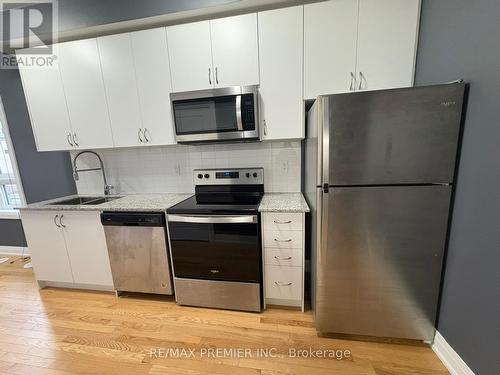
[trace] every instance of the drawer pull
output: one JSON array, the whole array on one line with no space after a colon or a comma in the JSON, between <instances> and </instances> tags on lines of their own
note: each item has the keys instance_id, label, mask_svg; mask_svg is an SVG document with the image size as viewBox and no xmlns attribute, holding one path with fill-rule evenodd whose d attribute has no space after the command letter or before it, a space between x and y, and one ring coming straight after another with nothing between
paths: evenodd
<instances>
[{"instance_id":1,"label":"drawer pull","mask_svg":"<svg viewBox=\"0 0 500 375\"><path fill-rule=\"evenodd\" d=\"M277 242L291 242L292 240L293 239L280 240L276 238L274 238L274 241Z\"/></svg>"},{"instance_id":2,"label":"drawer pull","mask_svg":"<svg viewBox=\"0 0 500 375\"><path fill-rule=\"evenodd\" d=\"M275 256L273 257L277 260L291 260L292 258L291 256L285 257Z\"/></svg>"},{"instance_id":3,"label":"drawer pull","mask_svg":"<svg viewBox=\"0 0 500 375\"><path fill-rule=\"evenodd\" d=\"M290 282L286 283L278 281L275 281L275 284L278 286L290 286L294 283Z\"/></svg>"},{"instance_id":4,"label":"drawer pull","mask_svg":"<svg viewBox=\"0 0 500 375\"><path fill-rule=\"evenodd\" d=\"M274 220L274 223L279 224L289 224L293 222L290 220L284 221Z\"/></svg>"}]
</instances>

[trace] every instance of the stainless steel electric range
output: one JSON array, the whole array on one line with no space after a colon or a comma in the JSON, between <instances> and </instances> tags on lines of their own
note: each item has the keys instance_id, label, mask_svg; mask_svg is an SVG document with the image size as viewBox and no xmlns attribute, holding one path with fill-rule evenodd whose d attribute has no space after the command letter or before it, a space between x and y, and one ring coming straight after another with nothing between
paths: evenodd
<instances>
[{"instance_id":1,"label":"stainless steel electric range","mask_svg":"<svg viewBox=\"0 0 500 375\"><path fill-rule=\"evenodd\" d=\"M172 207L167 210L167 222L174 279L174 289L177 304L260 312L262 304L262 257L259 206L264 191L263 176L264 172L262 168L222 169L196 170L192 174L195 182L195 195Z\"/></svg>"}]
</instances>

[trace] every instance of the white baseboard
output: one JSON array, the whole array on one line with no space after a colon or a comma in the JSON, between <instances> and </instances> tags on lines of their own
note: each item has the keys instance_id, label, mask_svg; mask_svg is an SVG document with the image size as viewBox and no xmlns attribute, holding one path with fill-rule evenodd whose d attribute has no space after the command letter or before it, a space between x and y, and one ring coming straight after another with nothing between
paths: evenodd
<instances>
[{"instance_id":1,"label":"white baseboard","mask_svg":"<svg viewBox=\"0 0 500 375\"><path fill-rule=\"evenodd\" d=\"M0 246L0 255L19 255L19 256L23 254L23 248L24 250L24 254L25 256L29 256L29 249L26 247L22 248L24 247L4 246Z\"/></svg>"},{"instance_id":2,"label":"white baseboard","mask_svg":"<svg viewBox=\"0 0 500 375\"><path fill-rule=\"evenodd\" d=\"M451 375L474 375L473 372L455 351L447 342L441 334L437 330L432 347L433 350L448 370Z\"/></svg>"}]
</instances>

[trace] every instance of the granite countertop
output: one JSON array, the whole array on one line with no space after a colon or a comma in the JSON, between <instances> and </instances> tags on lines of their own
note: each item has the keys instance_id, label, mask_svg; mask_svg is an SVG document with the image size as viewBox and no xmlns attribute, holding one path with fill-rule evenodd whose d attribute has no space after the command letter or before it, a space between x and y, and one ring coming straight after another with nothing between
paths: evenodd
<instances>
[{"instance_id":1,"label":"granite countertop","mask_svg":"<svg viewBox=\"0 0 500 375\"><path fill-rule=\"evenodd\" d=\"M260 204L259 209L260 212L309 212L310 210L308 205L303 196L301 192L295 193L265 193Z\"/></svg>"},{"instance_id":2,"label":"granite countertop","mask_svg":"<svg viewBox=\"0 0 500 375\"><path fill-rule=\"evenodd\" d=\"M120 198L100 204L94 205L90 204L80 205L52 205L51 203L73 198L79 197L79 195L73 195L34 203L19 207L20 211L47 210L63 211L70 210L101 211L163 211L184 200L193 195L189 193L160 193L152 194L140 194L118 195ZM259 207L259 212L309 212L309 208L302 194L303 193L265 193ZM81 196L90 197L93 195L82 195Z\"/></svg>"},{"instance_id":3,"label":"granite countertop","mask_svg":"<svg viewBox=\"0 0 500 375\"><path fill-rule=\"evenodd\" d=\"M95 205L90 204L80 205L50 205L52 203L72 198L76 198L80 195L74 195L33 203L17 208L22 211L43 210L70 210L101 211L163 211L172 206L193 195L188 193L160 193L156 194L152 193L150 194L141 194L119 195L120 199L115 199L111 201ZM81 196L90 197L93 195L82 195Z\"/></svg>"}]
</instances>

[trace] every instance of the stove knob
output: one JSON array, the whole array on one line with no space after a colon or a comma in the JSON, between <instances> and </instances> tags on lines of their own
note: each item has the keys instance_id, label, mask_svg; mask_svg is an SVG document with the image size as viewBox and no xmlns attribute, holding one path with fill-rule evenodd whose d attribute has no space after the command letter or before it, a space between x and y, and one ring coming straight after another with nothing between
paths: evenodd
<instances>
[{"instance_id":1,"label":"stove knob","mask_svg":"<svg viewBox=\"0 0 500 375\"><path fill-rule=\"evenodd\" d=\"M203 177L203 176L201 173L196 176L200 179L204 178Z\"/></svg>"},{"instance_id":2,"label":"stove knob","mask_svg":"<svg viewBox=\"0 0 500 375\"><path fill-rule=\"evenodd\" d=\"M258 175L255 171L253 174L254 179L255 177L256 179Z\"/></svg>"},{"instance_id":3,"label":"stove knob","mask_svg":"<svg viewBox=\"0 0 500 375\"><path fill-rule=\"evenodd\" d=\"M210 176L207 172L204 176L204 177L208 179Z\"/></svg>"},{"instance_id":4,"label":"stove knob","mask_svg":"<svg viewBox=\"0 0 500 375\"><path fill-rule=\"evenodd\" d=\"M247 172L246 175L247 178L250 178L250 173Z\"/></svg>"}]
</instances>

